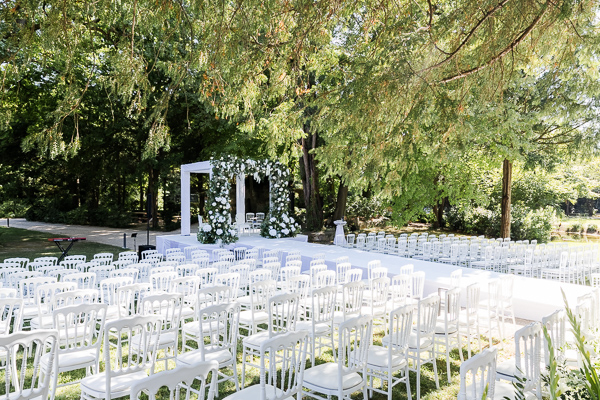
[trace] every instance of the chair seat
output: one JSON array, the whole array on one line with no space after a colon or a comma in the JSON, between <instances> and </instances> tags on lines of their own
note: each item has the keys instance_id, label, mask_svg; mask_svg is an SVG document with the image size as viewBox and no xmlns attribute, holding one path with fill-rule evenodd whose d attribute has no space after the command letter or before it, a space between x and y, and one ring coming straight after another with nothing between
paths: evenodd
<instances>
[{"instance_id":1,"label":"chair seat","mask_svg":"<svg viewBox=\"0 0 600 400\"><path fill-rule=\"evenodd\" d=\"M35 329L51 329L53 326L53 316L51 315L45 315L40 317L40 316L33 317L30 322L30 326Z\"/></svg>"},{"instance_id":2,"label":"chair seat","mask_svg":"<svg viewBox=\"0 0 600 400\"><path fill-rule=\"evenodd\" d=\"M317 335L322 335L327 333L331 331L333 329L326 323L319 323L315 324L315 332L313 332ZM310 321L297 321L296 324L296 330L307 330L311 336L313 335L312 328L312 322Z\"/></svg>"},{"instance_id":3,"label":"chair seat","mask_svg":"<svg viewBox=\"0 0 600 400\"><path fill-rule=\"evenodd\" d=\"M245 310L240 312L239 317L239 323L245 325L250 325L252 322L252 310ZM259 312L254 312L254 323L259 324L268 323L270 317L267 312L261 311L257 311Z\"/></svg>"},{"instance_id":4,"label":"chair seat","mask_svg":"<svg viewBox=\"0 0 600 400\"><path fill-rule=\"evenodd\" d=\"M126 396L128 396L131 385L139 381L148 377L145 371L139 371L133 373L112 377L110 390L111 398L116 398ZM82 393L90 394L94 397L99 398L104 398L107 389L106 374L104 373L100 373L92 375L81 380L80 385Z\"/></svg>"},{"instance_id":5,"label":"chair seat","mask_svg":"<svg viewBox=\"0 0 600 400\"><path fill-rule=\"evenodd\" d=\"M509 380L510 381L515 381L517 376L522 376L522 373L518 371L514 357L504 361L498 364L496 370L497 375L497 379Z\"/></svg>"},{"instance_id":6,"label":"chair seat","mask_svg":"<svg viewBox=\"0 0 600 400\"><path fill-rule=\"evenodd\" d=\"M338 363L327 363L318 365L305 370L304 375L304 386L308 385L330 391L338 390L339 370ZM342 389L346 390L361 384L363 381L362 377L356 372L345 374L342 378ZM347 369L344 366L343 369Z\"/></svg>"},{"instance_id":7,"label":"chair seat","mask_svg":"<svg viewBox=\"0 0 600 400\"><path fill-rule=\"evenodd\" d=\"M207 361L211 361L215 360L220 364L224 364L228 363L232 361L233 357L230 351L226 349L218 351L205 353L205 358L206 359L202 360L201 351L197 350L189 352L184 353L178 356L177 357L176 361L183 364L190 365L194 365L200 362Z\"/></svg>"},{"instance_id":8,"label":"chair seat","mask_svg":"<svg viewBox=\"0 0 600 400\"><path fill-rule=\"evenodd\" d=\"M264 331L254 334L253 334L243 339L242 344L243 342L243 346L258 349L260 349L260 347L265 341L269 339L269 332L265 331Z\"/></svg>"},{"instance_id":9,"label":"chair seat","mask_svg":"<svg viewBox=\"0 0 600 400\"><path fill-rule=\"evenodd\" d=\"M177 337L177 332L166 332L159 335L158 343L157 347L160 349L167 347L176 343ZM131 340L131 344L130 345L133 349L137 349L141 340L140 335L134 335ZM153 334L149 344L149 349L155 345L157 335Z\"/></svg>"},{"instance_id":10,"label":"chair seat","mask_svg":"<svg viewBox=\"0 0 600 400\"><path fill-rule=\"evenodd\" d=\"M503 400L507 399L512 400L516 400L515 389L512 383L497 381L495 383L494 396L493 400ZM538 398L532 393L530 392L525 392L525 400L533 400Z\"/></svg>"},{"instance_id":11,"label":"chair seat","mask_svg":"<svg viewBox=\"0 0 600 400\"><path fill-rule=\"evenodd\" d=\"M244 400L253 399L257 400L261 398L261 387L259 384L255 384L232 394L224 399L229 400ZM276 399L280 399L283 395L283 391L271 385L265 385L266 400Z\"/></svg>"},{"instance_id":12,"label":"chair seat","mask_svg":"<svg viewBox=\"0 0 600 400\"><path fill-rule=\"evenodd\" d=\"M66 353L58 353L58 371L68 371L83 368L90 365L95 365L97 353L95 349L86 349L84 350ZM50 353L45 353L40 360L43 369L45 369L49 362Z\"/></svg>"},{"instance_id":13,"label":"chair seat","mask_svg":"<svg viewBox=\"0 0 600 400\"><path fill-rule=\"evenodd\" d=\"M446 328L444 320L443 319L437 321L434 333L437 335L452 334L457 332L458 330L456 323L449 324L447 330Z\"/></svg>"},{"instance_id":14,"label":"chair seat","mask_svg":"<svg viewBox=\"0 0 600 400\"><path fill-rule=\"evenodd\" d=\"M431 338L429 337L421 337L419 341L418 342L416 333L412 332L411 332L408 343L408 346L410 349L425 348L431 347L433 343Z\"/></svg>"},{"instance_id":15,"label":"chair seat","mask_svg":"<svg viewBox=\"0 0 600 400\"><path fill-rule=\"evenodd\" d=\"M197 321L192 321L194 322L189 322L184 324L182 330L185 334L191 336L198 337L200 333L200 329L199 322ZM209 332L210 330L210 325L208 322L204 322L202 327L204 332Z\"/></svg>"},{"instance_id":16,"label":"chair seat","mask_svg":"<svg viewBox=\"0 0 600 400\"><path fill-rule=\"evenodd\" d=\"M385 369L389 367L389 349L381 346L370 346L368 352L367 364L367 368ZM392 352L392 368L403 368L406 364L406 359L405 355L397 352Z\"/></svg>"}]
</instances>

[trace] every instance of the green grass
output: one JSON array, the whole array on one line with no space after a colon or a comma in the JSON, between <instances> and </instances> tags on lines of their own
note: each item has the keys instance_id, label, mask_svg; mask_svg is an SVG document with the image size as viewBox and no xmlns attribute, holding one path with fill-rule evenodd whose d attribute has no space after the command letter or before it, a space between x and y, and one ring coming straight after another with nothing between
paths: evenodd
<instances>
[{"instance_id":1,"label":"green grass","mask_svg":"<svg viewBox=\"0 0 600 400\"><path fill-rule=\"evenodd\" d=\"M47 241L49 238L60 237L64 237L65 235L42 232L31 231L25 229L0 227L0 261L7 258L18 257L25 257L31 260L37 257L48 256L54 256L59 257L61 253L55 243ZM119 252L126 251L119 247L86 241L82 241L74 244L69 253L71 255L86 255L88 260L92 258L94 254L104 252L112 253L116 256Z\"/></svg>"}]
</instances>

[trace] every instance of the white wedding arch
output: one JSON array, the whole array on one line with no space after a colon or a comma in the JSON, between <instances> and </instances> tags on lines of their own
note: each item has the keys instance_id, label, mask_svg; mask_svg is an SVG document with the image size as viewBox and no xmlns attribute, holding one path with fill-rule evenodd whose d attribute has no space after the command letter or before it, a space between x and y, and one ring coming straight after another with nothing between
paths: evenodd
<instances>
[{"instance_id":1,"label":"white wedding arch","mask_svg":"<svg viewBox=\"0 0 600 400\"><path fill-rule=\"evenodd\" d=\"M243 159L227 155L220 158L181 166L181 235L190 235L191 228L190 199L190 173L208 173L210 177L209 191L205 209L206 213L206 223L197 235L200 242L207 243L229 243L237 241L237 232L231 221L231 208L229 201L230 179L236 177L236 214L238 219L245 220L245 176L252 174L257 181L266 176L269 178L270 197L270 208L261 228L261 236L272 238L295 236L300 227L291 214L289 208L289 187L290 173L287 167L277 161Z\"/></svg>"}]
</instances>

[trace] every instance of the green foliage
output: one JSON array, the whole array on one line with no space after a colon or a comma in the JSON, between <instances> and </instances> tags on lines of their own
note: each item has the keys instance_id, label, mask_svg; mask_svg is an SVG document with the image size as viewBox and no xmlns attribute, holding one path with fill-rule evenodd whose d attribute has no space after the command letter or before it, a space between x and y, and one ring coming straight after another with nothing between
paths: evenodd
<instances>
[{"instance_id":1,"label":"green foliage","mask_svg":"<svg viewBox=\"0 0 600 400\"><path fill-rule=\"evenodd\" d=\"M588 224L586 230L587 233L594 233L598 232L598 226L595 224Z\"/></svg>"},{"instance_id":2,"label":"green foliage","mask_svg":"<svg viewBox=\"0 0 600 400\"><path fill-rule=\"evenodd\" d=\"M580 233L584 230L584 225L578 222L576 222L572 224L571 225L568 229L569 232Z\"/></svg>"},{"instance_id":3,"label":"green foliage","mask_svg":"<svg viewBox=\"0 0 600 400\"><path fill-rule=\"evenodd\" d=\"M542 208L535 210L530 209L522 204L514 204L511 208L511 239L516 240L531 240L535 239L540 243L549 241L552 229L557 220L556 211L551 207ZM450 228L467 234L481 235L482 234L491 237L498 237L500 230L500 214L499 207L495 206L491 210L479 207L466 207L462 208L452 207L446 215L446 219Z\"/></svg>"},{"instance_id":4,"label":"green foliage","mask_svg":"<svg viewBox=\"0 0 600 400\"><path fill-rule=\"evenodd\" d=\"M378 196L374 195L354 194L349 195L346 214L348 218L358 217L365 219L379 218L388 214L388 208L385 202Z\"/></svg>"},{"instance_id":5,"label":"green foliage","mask_svg":"<svg viewBox=\"0 0 600 400\"><path fill-rule=\"evenodd\" d=\"M29 206L25 201L19 199L15 200L8 200L0 203L0 217L9 218L24 217Z\"/></svg>"}]
</instances>

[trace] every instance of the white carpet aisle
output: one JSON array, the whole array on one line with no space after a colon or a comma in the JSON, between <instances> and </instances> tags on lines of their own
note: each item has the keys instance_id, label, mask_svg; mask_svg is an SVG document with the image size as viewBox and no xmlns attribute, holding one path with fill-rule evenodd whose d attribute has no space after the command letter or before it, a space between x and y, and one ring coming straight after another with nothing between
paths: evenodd
<instances>
[{"instance_id":1,"label":"white carpet aisle","mask_svg":"<svg viewBox=\"0 0 600 400\"><path fill-rule=\"evenodd\" d=\"M241 237L238 242L225 247L230 249L241 246L249 248L260 247L270 250L275 249L280 250L285 258L286 253L291 250L300 250L303 257L303 270L308 270L310 260L316 254L323 254L329 269L335 269L335 259L342 256L348 256L353 267L367 269L368 262L374 260L381 260L382 266L387 267L391 276L399 274L401 266L413 263L415 271L422 271L426 272L425 295L435 292L440 288L448 287L450 283L450 273L459 267L451 265L404 258L396 256L336 246L308 243L306 236L282 239L268 239L258 236ZM590 287L545 280L516 276L514 290L514 311L517 318L540 321L543 317L564 306L561 287L565 293L570 305L574 308L578 297L590 292ZM215 245L201 245L194 236L169 235L156 237L157 250L163 254L165 249L178 247L182 248L194 245L199 245L209 251L219 246ZM465 287L474 282L484 282L488 279L496 277L500 274L467 268L463 268L461 286ZM482 284L481 288L482 300L486 297L487 285ZM363 276L366 280L366 270Z\"/></svg>"}]
</instances>

